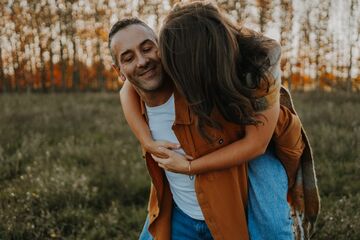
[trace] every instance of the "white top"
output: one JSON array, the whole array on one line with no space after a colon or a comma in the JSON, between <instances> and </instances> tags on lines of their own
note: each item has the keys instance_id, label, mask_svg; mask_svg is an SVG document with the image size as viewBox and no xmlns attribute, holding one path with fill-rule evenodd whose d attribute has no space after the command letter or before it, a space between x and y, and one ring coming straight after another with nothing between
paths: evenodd
<instances>
[{"instance_id":1,"label":"white top","mask_svg":"<svg viewBox=\"0 0 360 240\"><path fill-rule=\"evenodd\" d=\"M200 220L204 220L204 217L202 213L201 209L197 200L194 183L195 177L192 181L188 175L170 172L165 170L166 177L167 177L174 200L177 206L185 213L192 218ZM175 120L175 115L174 96L172 95L167 102L159 106L151 107L146 106L147 114L149 122L150 131L154 140L164 140L169 141L175 143L179 143L177 138L172 130L172 126ZM185 154L182 148L176 151L181 154Z\"/></svg>"}]
</instances>

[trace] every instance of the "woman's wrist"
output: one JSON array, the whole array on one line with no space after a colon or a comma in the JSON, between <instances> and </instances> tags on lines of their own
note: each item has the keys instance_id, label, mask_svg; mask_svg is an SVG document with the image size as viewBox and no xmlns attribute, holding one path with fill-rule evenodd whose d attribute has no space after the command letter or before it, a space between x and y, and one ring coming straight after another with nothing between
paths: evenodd
<instances>
[{"instance_id":1,"label":"woman's wrist","mask_svg":"<svg viewBox=\"0 0 360 240\"><path fill-rule=\"evenodd\" d=\"M194 177L191 166L192 161L190 160L188 160L188 175L190 180L193 180Z\"/></svg>"},{"instance_id":2,"label":"woman's wrist","mask_svg":"<svg viewBox=\"0 0 360 240\"><path fill-rule=\"evenodd\" d=\"M152 148L154 145L155 141L150 137L145 136L144 138L144 135L142 139L140 139L141 146L142 144L146 150L147 148L147 150Z\"/></svg>"},{"instance_id":3,"label":"woman's wrist","mask_svg":"<svg viewBox=\"0 0 360 240\"><path fill-rule=\"evenodd\" d=\"M145 150L149 151L153 149L154 145L155 142L152 140L148 140L143 143L141 144L144 146Z\"/></svg>"},{"instance_id":4,"label":"woman's wrist","mask_svg":"<svg viewBox=\"0 0 360 240\"><path fill-rule=\"evenodd\" d=\"M191 161L188 160L188 171L187 171L189 176L192 175L191 166Z\"/></svg>"}]
</instances>

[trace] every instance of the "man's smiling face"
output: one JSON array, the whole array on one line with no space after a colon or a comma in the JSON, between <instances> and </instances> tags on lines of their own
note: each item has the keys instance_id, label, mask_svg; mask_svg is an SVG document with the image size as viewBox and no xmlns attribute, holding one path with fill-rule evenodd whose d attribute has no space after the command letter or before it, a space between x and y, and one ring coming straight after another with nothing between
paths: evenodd
<instances>
[{"instance_id":1,"label":"man's smiling face","mask_svg":"<svg viewBox=\"0 0 360 240\"><path fill-rule=\"evenodd\" d=\"M147 92L152 91L156 91L163 84L163 71L161 61L158 53L158 49L156 37L151 30L141 24L132 24L123 29L119 30L113 37L111 41L111 49L118 64L120 75L122 75L134 85L139 90Z\"/></svg>"}]
</instances>

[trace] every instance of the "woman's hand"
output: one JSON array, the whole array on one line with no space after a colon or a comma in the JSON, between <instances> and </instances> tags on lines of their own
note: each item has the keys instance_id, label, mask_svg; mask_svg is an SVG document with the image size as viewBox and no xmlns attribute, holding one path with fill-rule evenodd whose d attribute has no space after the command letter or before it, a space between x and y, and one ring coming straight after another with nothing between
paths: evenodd
<instances>
[{"instance_id":1,"label":"woman's hand","mask_svg":"<svg viewBox=\"0 0 360 240\"><path fill-rule=\"evenodd\" d=\"M177 173L189 174L189 162L193 159L192 157L187 155L183 155L171 150L161 147L159 147L158 150L161 154L162 155L166 155L166 157L165 158L161 158L154 155L152 155L153 159L158 163L159 167L163 168L165 170Z\"/></svg>"},{"instance_id":2,"label":"woman's hand","mask_svg":"<svg viewBox=\"0 0 360 240\"><path fill-rule=\"evenodd\" d=\"M167 149L165 150L172 149L178 149L180 148L180 144L174 143L167 141L154 141L152 140L145 144L144 143L144 147L147 152L157 157L162 158L166 158L169 156L163 151L161 151L162 148Z\"/></svg>"}]
</instances>

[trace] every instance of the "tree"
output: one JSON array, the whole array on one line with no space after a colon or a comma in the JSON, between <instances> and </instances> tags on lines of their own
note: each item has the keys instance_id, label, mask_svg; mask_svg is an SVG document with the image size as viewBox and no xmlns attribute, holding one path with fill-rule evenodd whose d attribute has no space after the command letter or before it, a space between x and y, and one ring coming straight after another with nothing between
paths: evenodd
<instances>
[{"instance_id":1,"label":"tree","mask_svg":"<svg viewBox=\"0 0 360 240\"><path fill-rule=\"evenodd\" d=\"M66 88L66 80L67 66L64 54L65 50L65 43L63 39L66 39L65 31L66 23L67 18L66 17L64 13L65 7L66 5L60 0L56 1L55 0L56 7L57 21L59 25L59 32L57 37L58 39L60 49L59 54L59 58L61 73L61 80L60 89L65 90Z\"/></svg>"},{"instance_id":2,"label":"tree","mask_svg":"<svg viewBox=\"0 0 360 240\"><path fill-rule=\"evenodd\" d=\"M3 37L5 34L5 30L6 16L5 9L3 6L0 10L0 50L0 93L2 92L6 92L6 82L4 70L3 55ZM1 4L3 4L2 1Z\"/></svg>"},{"instance_id":3,"label":"tree","mask_svg":"<svg viewBox=\"0 0 360 240\"><path fill-rule=\"evenodd\" d=\"M299 79L301 87L304 91L305 87L305 77L310 75L310 58L309 54L310 50L310 35L311 29L310 16L312 9L312 7L307 3L309 2L305 1L303 3L304 12L301 17L300 24L300 29L299 50L298 57L299 61L298 65L300 69L299 68L300 79Z\"/></svg>"},{"instance_id":4,"label":"tree","mask_svg":"<svg viewBox=\"0 0 360 240\"><path fill-rule=\"evenodd\" d=\"M280 42L282 49L282 58L286 61L284 65L283 74L284 72L283 76L287 81L289 90L291 90L292 86L291 81L292 72L291 61L291 55L292 43L291 39L294 37L292 37L293 15L293 8L292 1L290 0L281 0L280 3Z\"/></svg>"},{"instance_id":5,"label":"tree","mask_svg":"<svg viewBox=\"0 0 360 240\"><path fill-rule=\"evenodd\" d=\"M359 2L355 0L350 0L349 14L349 18L348 19L349 23L348 38L350 42L349 45L349 57L348 62L349 62L347 74L347 81L346 88L347 92L351 92L352 90L352 73L354 65L353 64L353 53L355 49L356 44L358 44L359 40L359 34L360 27L359 20L357 14L360 9L359 8ZM357 32L356 34L356 30L358 30Z\"/></svg>"},{"instance_id":6,"label":"tree","mask_svg":"<svg viewBox=\"0 0 360 240\"><path fill-rule=\"evenodd\" d=\"M272 21L272 8L273 10L272 1L270 0L257 0L257 5L259 12L259 18L260 32L264 34L265 30L269 23L270 22Z\"/></svg>"},{"instance_id":7,"label":"tree","mask_svg":"<svg viewBox=\"0 0 360 240\"><path fill-rule=\"evenodd\" d=\"M320 89L321 84L321 80L320 78L324 72L326 63L325 62L323 50L324 46L328 44L328 34L327 30L329 18L330 1L328 0L318 1L318 5L314 12L315 14L315 23L317 23L313 25L313 31L315 34L315 41L313 41L313 51L315 54L314 58L315 68L315 87Z\"/></svg>"}]
</instances>

